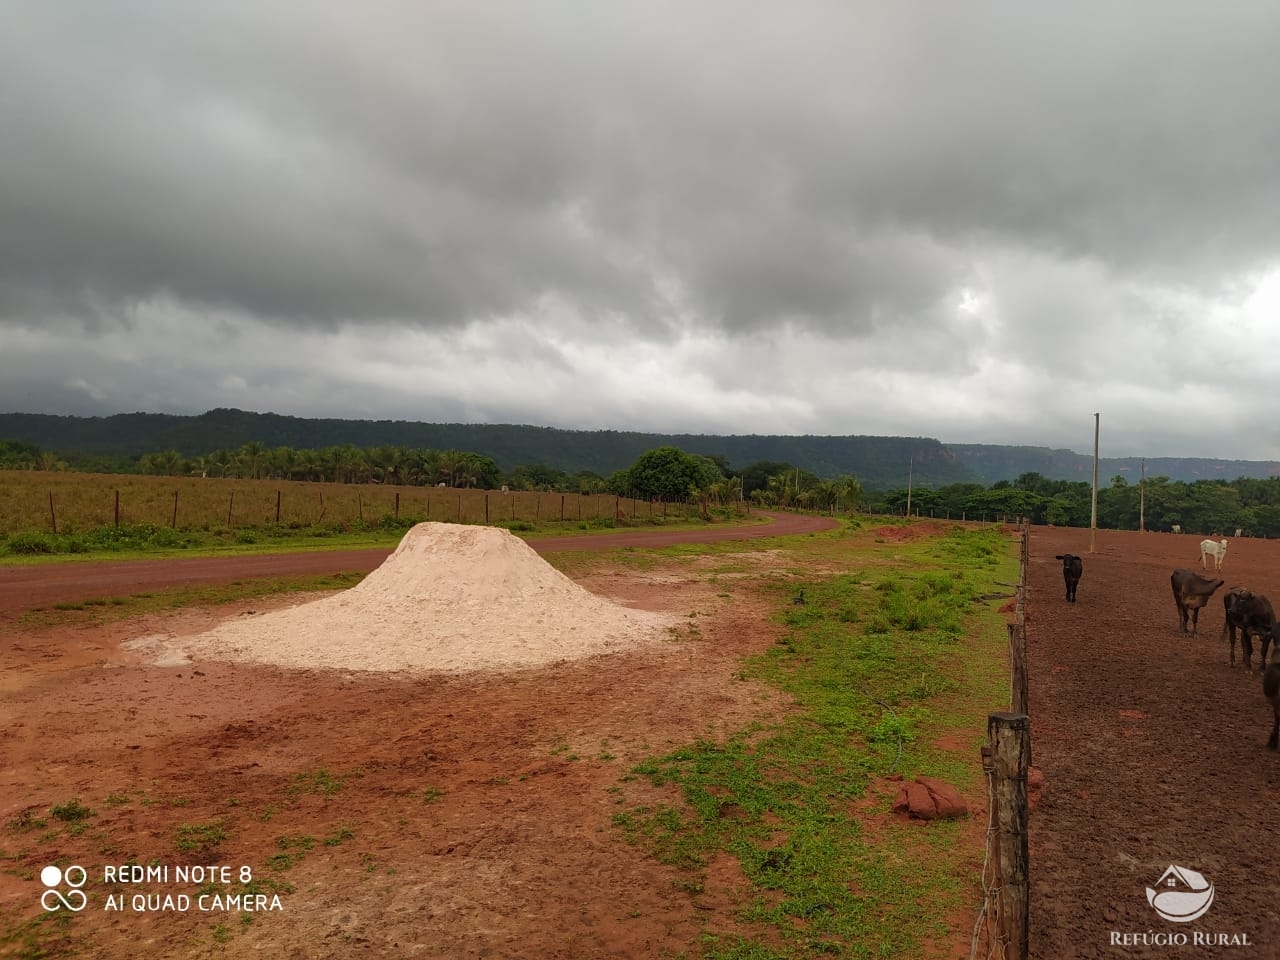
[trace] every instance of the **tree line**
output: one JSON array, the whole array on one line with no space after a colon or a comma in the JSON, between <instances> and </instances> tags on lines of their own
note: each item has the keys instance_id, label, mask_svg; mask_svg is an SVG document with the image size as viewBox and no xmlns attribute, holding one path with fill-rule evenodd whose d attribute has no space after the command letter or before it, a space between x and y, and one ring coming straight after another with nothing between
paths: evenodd
<instances>
[{"instance_id":1,"label":"tree line","mask_svg":"<svg viewBox=\"0 0 1280 960\"><path fill-rule=\"evenodd\" d=\"M870 491L852 474L825 479L785 461L762 460L736 469L722 456L702 456L666 444L641 454L629 467L605 476L586 470L573 473L535 463L502 470L491 457L470 451L409 448L387 445L360 447L350 444L309 449L251 443L189 458L172 449L143 455L130 462L128 471L152 474L446 486L589 494L602 493L671 501L698 500L720 504L743 500L769 507L882 512L913 515L970 519L1027 516L1033 523L1088 527L1091 515L1091 485L1083 481L1052 480L1034 471L991 484L965 483ZM1169 531L1175 524L1188 533L1231 535L1237 528L1252 536L1280 537L1280 477L1174 481L1159 475L1136 485L1118 474L1098 493L1098 525L1103 528ZM69 469L59 455L23 441L0 440L0 468L50 470Z\"/></svg>"},{"instance_id":2,"label":"tree line","mask_svg":"<svg viewBox=\"0 0 1280 960\"><path fill-rule=\"evenodd\" d=\"M1098 490L1097 521L1100 528L1136 530L1169 531L1175 526L1188 533L1231 536L1238 529L1248 536L1280 537L1280 477L1174 481L1164 476L1149 477L1135 485L1119 474ZM884 507L887 512L904 513L909 496L911 514L974 518L981 516L1028 517L1032 523L1089 527L1092 513L1092 486L1089 482L1051 480L1038 473L1024 473L1012 481L998 481L990 486L962 483L930 489L896 489L879 495L872 507Z\"/></svg>"}]
</instances>

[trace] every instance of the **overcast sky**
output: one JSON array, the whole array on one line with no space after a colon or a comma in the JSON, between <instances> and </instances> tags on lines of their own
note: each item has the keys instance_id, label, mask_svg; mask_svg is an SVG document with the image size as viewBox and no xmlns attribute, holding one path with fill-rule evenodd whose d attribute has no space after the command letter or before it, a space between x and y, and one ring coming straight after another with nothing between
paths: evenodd
<instances>
[{"instance_id":1,"label":"overcast sky","mask_svg":"<svg viewBox=\"0 0 1280 960\"><path fill-rule=\"evenodd\" d=\"M0 0L0 411L93 415L139 411L195 414L218 406L302 416L511 423L663 432L918 435L954 442L1026 443L1092 451L1094 412L1101 413L1103 454L1280 459L1280 5L1273 2L766 2L524 2L99 2Z\"/></svg>"}]
</instances>

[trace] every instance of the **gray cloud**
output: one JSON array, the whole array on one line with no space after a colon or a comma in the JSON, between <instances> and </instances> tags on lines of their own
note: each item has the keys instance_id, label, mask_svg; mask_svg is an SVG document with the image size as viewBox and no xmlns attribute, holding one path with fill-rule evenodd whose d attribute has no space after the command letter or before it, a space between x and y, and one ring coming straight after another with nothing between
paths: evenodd
<instances>
[{"instance_id":1,"label":"gray cloud","mask_svg":"<svg viewBox=\"0 0 1280 960\"><path fill-rule=\"evenodd\" d=\"M901 433L1080 446L1059 413L1064 394L1090 408L1112 401L1134 452L1277 454L1261 389L1275 380L1266 317L1280 302L1254 293L1280 265L1279 63L1280 8L1250 0L1219 10L1188 2L1046 5L623 3L315 5L276 0L267 4L3 4L0 65L0 408L83 413L234 405L304 415L495 419L666 430ZM1170 428L1167 410L1190 408L1209 426ZM1200 387L1205 359L1230 366L1233 375Z\"/></svg>"}]
</instances>

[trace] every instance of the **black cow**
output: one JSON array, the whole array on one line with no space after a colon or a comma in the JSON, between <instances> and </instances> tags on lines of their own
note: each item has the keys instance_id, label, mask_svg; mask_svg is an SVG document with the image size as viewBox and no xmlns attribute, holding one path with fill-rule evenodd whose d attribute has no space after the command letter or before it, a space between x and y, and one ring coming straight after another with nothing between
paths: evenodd
<instances>
[{"instance_id":1,"label":"black cow","mask_svg":"<svg viewBox=\"0 0 1280 960\"><path fill-rule=\"evenodd\" d=\"M1225 619L1222 633L1230 638L1230 665L1235 666L1235 645L1237 628L1241 633L1241 649L1246 668L1252 670L1253 639L1256 635L1262 642L1261 669L1266 668L1269 649L1273 638L1273 631L1276 626L1276 618L1272 605L1266 597L1241 587L1236 587L1224 593L1224 607Z\"/></svg>"},{"instance_id":2,"label":"black cow","mask_svg":"<svg viewBox=\"0 0 1280 960\"><path fill-rule=\"evenodd\" d=\"M1280 744L1280 660L1267 668L1263 676L1263 694L1272 706L1274 718L1272 730L1268 742L1268 748L1275 750Z\"/></svg>"},{"instance_id":3,"label":"black cow","mask_svg":"<svg viewBox=\"0 0 1280 960\"><path fill-rule=\"evenodd\" d=\"M1225 584L1223 580L1209 580L1187 569L1180 568L1175 570L1171 576L1171 585L1180 618L1180 632L1186 633L1188 621L1190 619L1192 636L1198 636L1198 615L1216 590Z\"/></svg>"},{"instance_id":4,"label":"black cow","mask_svg":"<svg viewBox=\"0 0 1280 960\"><path fill-rule=\"evenodd\" d=\"M1075 603L1077 586L1082 574L1083 566L1081 557L1070 554L1056 555L1056 559L1063 561L1063 572L1066 590L1066 602Z\"/></svg>"}]
</instances>

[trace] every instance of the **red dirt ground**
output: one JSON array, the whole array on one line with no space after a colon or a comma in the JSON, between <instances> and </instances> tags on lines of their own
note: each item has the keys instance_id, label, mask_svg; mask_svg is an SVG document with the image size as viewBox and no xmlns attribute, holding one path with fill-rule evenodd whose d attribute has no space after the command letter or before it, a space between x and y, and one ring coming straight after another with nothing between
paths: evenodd
<instances>
[{"instance_id":1,"label":"red dirt ground","mask_svg":"<svg viewBox=\"0 0 1280 960\"><path fill-rule=\"evenodd\" d=\"M595 592L647 608L687 613L701 638L653 653L621 655L500 676L424 677L327 673L210 662L176 667L146 666L119 644L150 632L199 630L229 615L226 607L81 627L19 628L17 612L49 601L124 594L163 583L210 582L270 573L352 570L347 557L331 553L261 558L262 570L245 571L245 559L9 569L0 575L0 927L48 918L39 907L41 867L55 862L88 866L90 907L67 920L66 939L40 937L51 956L344 958L353 956L478 958L675 957L705 933L733 934L733 912L749 894L735 865L713 862L703 890L681 887L684 876L620 841L609 820L613 812L676 795L624 776L640 759L701 736L718 737L786 708L774 691L735 677L739 659L774 642L777 630L763 606L725 576L713 584L679 569L604 571L580 580ZM113 884L102 881L105 864L223 865L283 883L280 912L132 910L134 894L199 894L192 883ZM221 827L225 840L180 852L182 827ZM79 826L50 817L51 808L75 798L95 812ZM755 535L826 528L828 522L790 517L775 526L750 528ZM559 549L616 548L617 536L554 540ZM102 901L111 892L124 894L124 910L105 912ZM298 598L233 605L266 609ZM960 947L937 945L939 955L963 955Z\"/></svg>"},{"instance_id":2,"label":"red dirt ground","mask_svg":"<svg viewBox=\"0 0 1280 960\"><path fill-rule=\"evenodd\" d=\"M1033 764L1045 773L1043 800L1031 816L1031 956L1045 960L1081 957L1280 957L1280 868L1277 857L1280 822L1280 755L1265 748L1271 712L1263 698L1255 651L1255 672L1229 667L1221 596L1238 584L1280 599L1280 542L1254 539L1232 539L1219 577L1227 581L1201 613L1198 638L1180 634L1169 576L1177 566L1200 571L1198 536L1098 530L1095 553L1090 554L1088 530L1033 527L1027 608ZM1215 888L1213 904L1201 919L1184 923L1166 922L1150 906L1145 892L1172 864L1200 872ZM1075 606L1065 603L1061 562L1053 558L1064 551L1082 555L1085 566ZM1186 946L1142 943L1142 939L1113 942L1113 934L1186 936ZM1205 938L1225 936L1245 945L1205 947Z\"/></svg>"}]
</instances>

